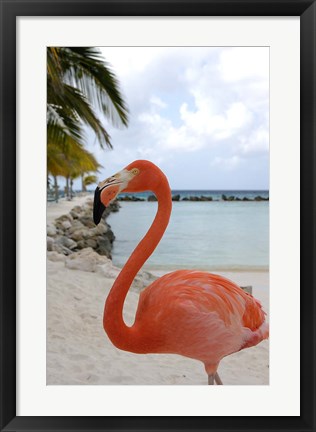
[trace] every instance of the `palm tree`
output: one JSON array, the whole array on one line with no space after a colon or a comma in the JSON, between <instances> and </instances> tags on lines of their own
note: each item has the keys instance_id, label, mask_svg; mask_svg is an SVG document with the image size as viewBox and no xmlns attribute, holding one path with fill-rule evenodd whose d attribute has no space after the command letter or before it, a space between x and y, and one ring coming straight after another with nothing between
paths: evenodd
<instances>
[{"instance_id":1,"label":"palm tree","mask_svg":"<svg viewBox=\"0 0 316 432\"><path fill-rule=\"evenodd\" d=\"M89 174L90 175L83 176L82 174L82 191L85 192L87 187L87 186L91 185L95 183L97 183L97 177L98 176Z\"/></svg>"},{"instance_id":2,"label":"palm tree","mask_svg":"<svg viewBox=\"0 0 316 432\"><path fill-rule=\"evenodd\" d=\"M48 47L47 52L47 155L48 171L54 178L55 192L58 196L57 176L61 175L66 177L66 186L67 194L71 196L71 179L79 176L78 169L83 170L79 173L95 172L100 166L92 155L82 149L85 138L84 125L90 127L94 132L101 147L107 146L112 148L110 137L103 125L97 113L105 115L115 126L127 126L128 120L128 110L119 90L119 84L115 76L97 48L89 47L80 48L74 47ZM82 158L81 166L78 159Z\"/></svg>"},{"instance_id":3,"label":"palm tree","mask_svg":"<svg viewBox=\"0 0 316 432\"><path fill-rule=\"evenodd\" d=\"M127 126L128 120L128 110L119 90L119 84L115 76L97 48L89 47L48 47L47 52L47 110L48 138L62 142L70 135L74 139L82 143L84 136L82 124L88 125L95 133L102 148L104 144L112 148L110 137L97 115L94 108L104 115L116 126L122 125Z\"/></svg>"},{"instance_id":4,"label":"palm tree","mask_svg":"<svg viewBox=\"0 0 316 432\"><path fill-rule=\"evenodd\" d=\"M56 202L58 199L58 193L57 176L63 176L66 180L66 195L68 199L71 199L73 194L72 187L72 183L74 179L85 173L92 172L97 172L101 166L92 154L85 149L78 143L70 138L63 146L57 144L49 143L47 149L47 166L48 174L52 175L54 179L55 196Z\"/></svg>"},{"instance_id":5,"label":"palm tree","mask_svg":"<svg viewBox=\"0 0 316 432\"><path fill-rule=\"evenodd\" d=\"M61 146L50 141L47 146L47 175L52 175L54 180L54 186L55 201L58 202L58 198L59 194L58 191L59 189L57 181L57 176L64 176L66 172L67 168L66 160Z\"/></svg>"},{"instance_id":6,"label":"palm tree","mask_svg":"<svg viewBox=\"0 0 316 432\"><path fill-rule=\"evenodd\" d=\"M69 175L70 189L69 194L70 192L70 198L72 198L73 192L72 188L73 184L73 180L79 177L80 175L82 179L84 174L92 172L97 172L101 166L97 161L93 155L93 154L84 149L77 149L71 156L71 161L69 165Z\"/></svg>"}]
</instances>

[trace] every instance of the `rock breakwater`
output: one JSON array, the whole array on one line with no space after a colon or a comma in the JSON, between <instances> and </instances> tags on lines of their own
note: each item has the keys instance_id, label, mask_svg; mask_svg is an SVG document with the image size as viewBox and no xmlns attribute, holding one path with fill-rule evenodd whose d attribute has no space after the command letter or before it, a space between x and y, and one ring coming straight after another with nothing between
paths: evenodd
<instances>
[{"instance_id":1,"label":"rock breakwater","mask_svg":"<svg viewBox=\"0 0 316 432\"><path fill-rule=\"evenodd\" d=\"M269 201L269 197L259 195L252 197L243 196L243 197L232 195L228 195L222 194L220 198L213 197L209 195L203 195L197 196L199 195L182 196L179 194L173 194L172 197L172 201L178 202L181 201L196 201L194 202L203 201L216 201L214 202L223 201L239 201L244 202ZM143 201L147 201L152 202L157 201L156 195L151 194L146 198L144 198L132 195L119 196L118 201L136 202Z\"/></svg>"},{"instance_id":2,"label":"rock breakwater","mask_svg":"<svg viewBox=\"0 0 316 432\"><path fill-rule=\"evenodd\" d=\"M47 251L54 252L65 255L69 255L86 248L91 248L99 254L111 258L112 245L115 238L114 234L110 226L106 221L107 216L112 212L118 211L120 205L116 202L112 203L105 211L99 225L95 225L92 218L93 212L93 199L89 199L81 206L74 206L70 212L59 217L52 223L47 225Z\"/></svg>"}]
</instances>

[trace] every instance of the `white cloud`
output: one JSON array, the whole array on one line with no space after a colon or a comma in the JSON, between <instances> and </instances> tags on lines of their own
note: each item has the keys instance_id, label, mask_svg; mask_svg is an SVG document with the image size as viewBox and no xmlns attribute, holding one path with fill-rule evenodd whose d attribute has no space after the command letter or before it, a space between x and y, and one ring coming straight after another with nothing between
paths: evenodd
<instances>
[{"instance_id":1,"label":"white cloud","mask_svg":"<svg viewBox=\"0 0 316 432\"><path fill-rule=\"evenodd\" d=\"M259 127L259 128L253 131L252 132L249 137L242 137L240 140L240 144L239 148L244 155L250 154L263 153L268 153L269 149L269 133L267 129L263 127Z\"/></svg>"},{"instance_id":2,"label":"white cloud","mask_svg":"<svg viewBox=\"0 0 316 432\"><path fill-rule=\"evenodd\" d=\"M216 145L216 141L221 141L236 135L252 122L252 114L247 109L242 102L238 102L232 103L222 115L212 113L207 99L202 102L200 98L199 107L196 111L190 111L186 103L182 104L179 111L182 122L180 126L175 127L169 119L156 112L150 113L144 113L139 116L139 120L141 121L152 141L157 143L160 148L181 151L196 151L206 146Z\"/></svg>"},{"instance_id":3,"label":"white cloud","mask_svg":"<svg viewBox=\"0 0 316 432\"><path fill-rule=\"evenodd\" d=\"M97 151L98 160L105 166L114 165L116 170L137 158L147 158L158 163L165 163L175 154L181 167L181 160L185 165L187 159L192 160L193 154L208 150L214 167L221 168L228 173L240 169L247 164L247 158L252 158L258 155L267 154L269 145L269 85L268 69L269 55L268 48L196 48L182 47L178 48L132 47L104 47L102 51L106 59L112 66L120 82L123 94L129 106L130 112L130 120L128 129L118 130L107 125L115 151ZM95 152L97 145L89 148Z\"/></svg>"},{"instance_id":4,"label":"white cloud","mask_svg":"<svg viewBox=\"0 0 316 432\"><path fill-rule=\"evenodd\" d=\"M198 136L204 135L215 140L221 140L226 139L234 135L240 131L252 121L252 115L251 113L242 102L234 102L222 113L213 113L211 104L208 98L200 98L196 105L197 105L196 111L189 111L187 104L183 104L180 109L181 117L188 129Z\"/></svg>"},{"instance_id":5,"label":"white cloud","mask_svg":"<svg viewBox=\"0 0 316 432\"><path fill-rule=\"evenodd\" d=\"M158 108L159 109L163 109L167 107L167 104L161 100L162 99L157 96L153 96L150 98L150 102L153 106Z\"/></svg>"},{"instance_id":6,"label":"white cloud","mask_svg":"<svg viewBox=\"0 0 316 432\"><path fill-rule=\"evenodd\" d=\"M236 168L240 166L243 161L239 156L235 155L234 155L230 157L215 157L215 158L210 164L211 167L216 166L218 166L222 168L227 171L232 171Z\"/></svg>"},{"instance_id":7,"label":"white cloud","mask_svg":"<svg viewBox=\"0 0 316 432\"><path fill-rule=\"evenodd\" d=\"M264 47L260 49L257 47L234 47L232 48L227 48L221 52L219 58L218 69L224 81L233 82L244 80L268 80L267 72L269 65L268 47ZM262 56L264 49L266 54Z\"/></svg>"},{"instance_id":8,"label":"white cloud","mask_svg":"<svg viewBox=\"0 0 316 432\"><path fill-rule=\"evenodd\" d=\"M174 127L169 119L163 117L157 113L146 114L139 115L139 119L143 124L144 132L149 140L160 152L165 151L170 152L170 150L190 151L194 151L202 147L203 143L199 140L189 131L185 125L181 125L180 127Z\"/></svg>"},{"instance_id":9,"label":"white cloud","mask_svg":"<svg viewBox=\"0 0 316 432\"><path fill-rule=\"evenodd\" d=\"M102 47L101 52L119 77L129 78L136 73L141 73L146 70L150 64L156 61L159 57L165 53L165 49L161 47Z\"/></svg>"}]
</instances>

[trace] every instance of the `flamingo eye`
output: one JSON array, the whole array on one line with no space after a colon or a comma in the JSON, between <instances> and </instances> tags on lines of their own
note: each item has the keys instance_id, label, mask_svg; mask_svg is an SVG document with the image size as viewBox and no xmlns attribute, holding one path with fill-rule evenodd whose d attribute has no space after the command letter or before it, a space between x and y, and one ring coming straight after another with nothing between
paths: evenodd
<instances>
[{"instance_id":1,"label":"flamingo eye","mask_svg":"<svg viewBox=\"0 0 316 432\"><path fill-rule=\"evenodd\" d=\"M138 175L140 171L139 170L138 168L133 168L131 171L132 174L136 176L137 175Z\"/></svg>"}]
</instances>

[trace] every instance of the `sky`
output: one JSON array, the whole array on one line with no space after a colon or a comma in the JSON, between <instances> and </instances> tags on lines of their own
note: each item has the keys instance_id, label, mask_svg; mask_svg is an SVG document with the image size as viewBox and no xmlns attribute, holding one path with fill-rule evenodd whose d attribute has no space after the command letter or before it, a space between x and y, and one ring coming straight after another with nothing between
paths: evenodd
<instances>
[{"instance_id":1,"label":"sky","mask_svg":"<svg viewBox=\"0 0 316 432\"><path fill-rule=\"evenodd\" d=\"M120 170L135 159L147 159L158 165L166 174L172 189L269 189L269 48L265 47L104 47L100 49L119 81L121 91L129 109L129 128L116 128L103 118L105 126L111 136L113 150L101 149L91 132L87 132L87 148L92 151L103 167L98 175L100 181Z\"/></svg>"}]
</instances>

